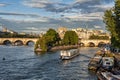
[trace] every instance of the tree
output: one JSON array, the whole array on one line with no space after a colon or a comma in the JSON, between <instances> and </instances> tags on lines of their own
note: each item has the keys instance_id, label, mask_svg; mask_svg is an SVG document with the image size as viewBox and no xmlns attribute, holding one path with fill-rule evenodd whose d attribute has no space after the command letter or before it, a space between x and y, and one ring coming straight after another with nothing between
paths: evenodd
<instances>
[{"instance_id":1,"label":"tree","mask_svg":"<svg viewBox=\"0 0 120 80\"><path fill-rule=\"evenodd\" d=\"M75 31L66 31L66 32L62 41L64 43L62 44L69 45L74 45L78 43L78 36Z\"/></svg>"},{"instance_id":2,"label":"tree","mask_svg":"<svg viewBox=\"0 0 120 80\"><path fill-rule=\"evenodd\" d=\"M57 32L53 29L49 29L46 33L46 34L41 37L36 43L35 46L35 50L38 48L42 49L42 51L46 51L55 45L56 42L59 42L60 38Z\"/></svg>"},{"instance_id":3,"label":"tree","mask_svg":"<svg viewBox=\"0 0 120 80\"><path fill-rule=\"evenodd\" d=\"M40 37L36 42L34 48L35 51L38 47L39 49L40 41Z\"/></svg>"},{"instance_id":4,"label":"tree","mask_svg":"<svg viewBox=\"0 0 120 80\"><path fill-rule=\"evenodd\" d=\"M90 36L89 39L96 39L105 40L109 40L109 37L107 36L102 36L94 35L94 34Z\"/></svg>"},{"instance_id":5,"label":"tree","mask_svg":"<svg viewBox=\"0 0 120 80\"><path fill-rule=\"evenodd\" d=\"M53 29L49 29L45 35L44 35L46 39L47 45L49 46L53 46L55 43L60 41L60 38L57 32Z\"/></svg>"},{"instance_id":6,"label":"tree","mask_svg":"<svg viewBox=\"0 0 120 80\"><path fill-rule=\"evenodd\" d=\"M109 10L106 10L104 14L104 17L103 18L106 25L107 30L110 31L111 35L111 42L114 47L119 47L120 49L120 45L117 44L120 44L120 0L116 0L115 3L115 7Z\"/></svg>"}]
</instances>

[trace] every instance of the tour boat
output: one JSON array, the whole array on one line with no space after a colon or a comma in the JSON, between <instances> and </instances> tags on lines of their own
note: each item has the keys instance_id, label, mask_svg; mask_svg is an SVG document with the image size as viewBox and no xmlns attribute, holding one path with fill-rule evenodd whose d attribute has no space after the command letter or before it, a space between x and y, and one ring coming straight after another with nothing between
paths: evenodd
<instances>
[{"instance_id":1,"label":"tour boat","mask_svg":"<svg viewBox=\"0 0 120 80\"><path fill-rule=\"evenodd\" d=\"M64 60L70 59L80 54L79 51L79 49L73 49L71 50L62 50L60 54L60 58L63 60L66 59Z\"/></svg>"}]
</instances>

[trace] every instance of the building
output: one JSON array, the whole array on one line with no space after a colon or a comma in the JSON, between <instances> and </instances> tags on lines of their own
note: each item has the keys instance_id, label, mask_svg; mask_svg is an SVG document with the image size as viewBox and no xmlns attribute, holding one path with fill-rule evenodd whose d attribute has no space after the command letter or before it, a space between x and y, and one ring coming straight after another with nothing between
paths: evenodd
<instances>
[{"instance_id":1,"label":"building","mask_svg":"<svg viewBox=\"0 0 120 80\"><path fill-rule=\"evenodd\" d=\"M59 34L61 39L63 39L64 36L66 31L67 31L67 28L63 27L59 27L57 30L58 34Z\"/></svg>"},{"instance_id":2,"label":"building","mask_svg":"<svg viewBox=\"0 0 120 80\"><path fill-rule=\"evenodd\" d=\"M77 34L80 40L81 39L89 39L90 36L93 35L106 36L111 36L107 33L106 33L102 30L95 30L82 28L75 28L77 29L72 29L73 32L74 30Z\"/></svg>"},{"instance_id":3,"label":"building","mask_svg":"<svg viewBox=\"0 0 120 80\"><path fill-rule=\"evenodd\" d=\"M5 27L1 27L3 28L2 31L3 32L7 32L7 28Z\"/></svg>"}]
</instances>

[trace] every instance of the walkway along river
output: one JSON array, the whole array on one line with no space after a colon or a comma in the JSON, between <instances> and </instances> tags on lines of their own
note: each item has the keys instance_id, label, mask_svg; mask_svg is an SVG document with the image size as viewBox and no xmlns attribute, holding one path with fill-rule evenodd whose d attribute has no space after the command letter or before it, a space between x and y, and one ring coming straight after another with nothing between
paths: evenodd
<instances>
[{"instance_id":1,"label":"walkway along river","mask_svg":"<svg viewBox=\"0 0 120 80\"><path fill-rule=\"evenodd\" d=\"M45 54L42 54L38 55L34 53L33 48L34 47L18 46L0 46L0 80L97 80L97 77L89 72L88 71L88 65L90 58L94 56L95 52L100 48L81 48L80 55L70 60L65 60L63 61L59 59L60 51L54 52L49 52ZM5 60L2 59L5 58Z\"/></svg>"}]
</instances>

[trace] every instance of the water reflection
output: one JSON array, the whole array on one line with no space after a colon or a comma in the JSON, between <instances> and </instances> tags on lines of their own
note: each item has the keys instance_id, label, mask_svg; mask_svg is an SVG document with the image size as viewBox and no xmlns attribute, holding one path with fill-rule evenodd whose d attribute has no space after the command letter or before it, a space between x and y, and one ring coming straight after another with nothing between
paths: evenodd
<instances>
[{"instance_id":1,"label":"water reflection","mask_svg":"<svg viewBox=\"0 0 120 80\"><path fill-rule=\"evenodd\" d=\"M27 44L27 46L29 46L33 47L35 44L33 41L29 41Z\"/></svg>"},{"instance_id":2,"label":"water reflection","mask_svg":"<svg viewBox=\"0 0 120 80\"><path fill-rule=\"evenodd\" d=\"M71 61L72 60L64 60L62 61L63 65L69 64Z\"/></svg>"}]
</instances>

